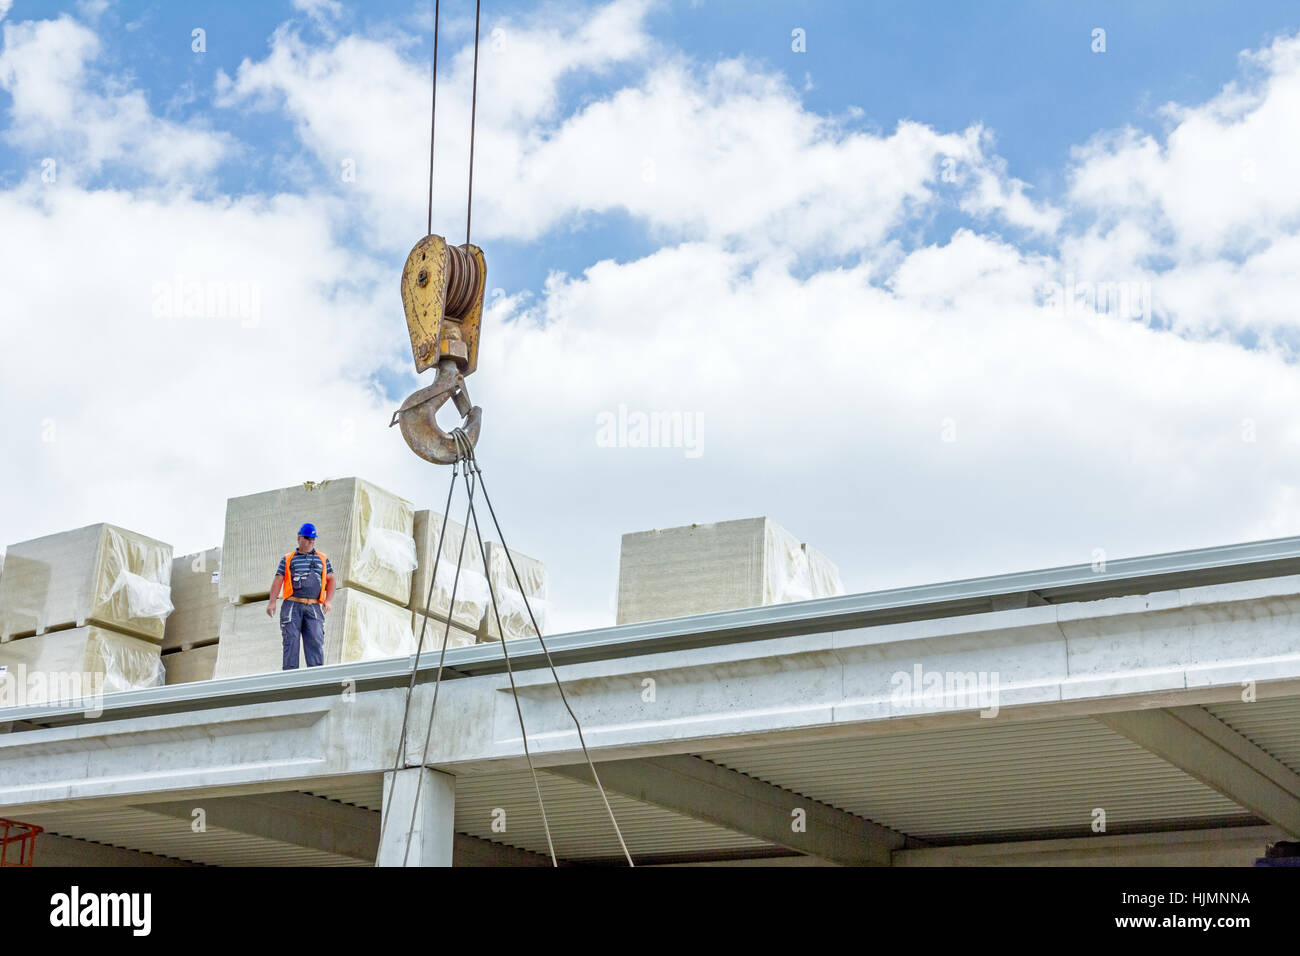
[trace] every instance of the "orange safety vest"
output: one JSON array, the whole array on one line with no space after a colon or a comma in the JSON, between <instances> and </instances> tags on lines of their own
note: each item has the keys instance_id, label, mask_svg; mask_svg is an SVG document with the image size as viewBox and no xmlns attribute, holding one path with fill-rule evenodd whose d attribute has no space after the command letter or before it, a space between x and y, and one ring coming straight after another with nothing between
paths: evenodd
<instances>
[{"instance_id":1,"label":"orange safety vest","mask_svg":"<svg viewBox=\"0 0 1300 956\"><path fill-rule=\"evenodd\" d=\"M287 599L293 597L293 591L291 565L292 558L297 553L296 550L285 555L285 572L282 591L282 598ZM315 550L322 563L322 581L320 598L315 599L315 603L322 603L327 593L328 561L326 554ZM298 599L310 601L312 599Z\"/></svg>"}]
</instances>

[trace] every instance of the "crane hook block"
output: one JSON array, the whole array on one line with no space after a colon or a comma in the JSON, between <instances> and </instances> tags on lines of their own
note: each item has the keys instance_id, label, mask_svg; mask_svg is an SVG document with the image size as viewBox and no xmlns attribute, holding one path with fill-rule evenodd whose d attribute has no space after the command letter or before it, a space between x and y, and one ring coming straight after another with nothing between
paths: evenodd
<instances>
[{"instance_id":1,"label":"crane hook block","mask_svg":"<svg viewBox=\"0 0 1300 956\"><path fill-rule=\"evenodd\" d=\"M442 236L428 235L419 241L409 255L401 277L401 294L418 374L436 366L435 382L411 395L394 416L391 425L399 425L409 446L422 458L435 463L452 464L464 456L460 441L476 444L481 426L481 409L470 402L464 379L476 369L487 267L481 249L474 245L450 246ZM458 436L444 432L435 420L436 411L450 399L464 418Z\"/></svg>"},{"instance_id":2,"label":"crane hook block","mask_svg":"<svg viewBox=\"0 0 1300 956\"><path fill-rule=\"evenodd\" d=\"M451 246L443 237L431 234L420 240L409 254L401 277L401 292L417 373L436 367L446 358L453 358L462 376L468 376L476 369L486 278L486 267L482 249L473 245Z\"/></svg>"}]
</instances>

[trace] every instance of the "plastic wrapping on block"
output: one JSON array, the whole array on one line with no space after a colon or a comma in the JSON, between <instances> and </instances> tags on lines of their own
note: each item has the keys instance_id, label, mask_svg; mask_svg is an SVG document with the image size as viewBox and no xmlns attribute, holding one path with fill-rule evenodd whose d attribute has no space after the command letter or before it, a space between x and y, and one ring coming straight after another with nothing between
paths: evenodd
<instances>
[{"instance_id":1,"label":"plastic wrapping on block","mask_svg":"<svg viewBox=\"0 0 1300 956\"><path fill-rule=\"evenodd\" d=\"M846 593L837 566L818 550L804 543L804 550L808 557L814 598L834 597Z\"/></svg>"},{"instance_id":2,"label":"plastic wrapping on block","mask_svg":"<svg viewBox=\"0 0 1300 956\"><path fill-rule=\"evenodd\" d=\"M766 523L765 546L765 571L763 604L776 604L810 600L813 596L813 584L808 558L800 542L786 530L772 521Z\"/></svg>"},{"instance_id":3,"label":"plastic wrapping on block","mask_svg":"<svg viewBox=\"0 0 1300 956\"><path fill-rule=\"evenodd\" d=\"M128 614L134 618L154 618L165 619L174 609L170 596L170 585L158 583L123 569L107 595L111 597L121 590L126 590Z\"/></svg>"},{"instance_id":4,"label":"plastic wrapping on block","mask_svg":"<svg viewBox=\"0 0 1300 956\"><path fill-rule=\"evenodd\" d=\"M0 640L57 629L92 624L159 642L163 639L166 615L170 612L171 547L154 539L107 524L99 524L9 546L4 572L0 576Z\"/></svg>"},{"instance_id":5,"label":"plastic wrapping on block","mask_svg":"<svg viewBox=\"0 0 1300 956\"><path fill-rule=\"evenodd\" d=\"M435 616L445 618L450 614L449 602L457 564L461 565L461 577L456 586L456 608L453 618L456 623L471 630L476 630L481 620L489 598L483 560L475 539L465 541L462 553L463 526L454 520L447 519L445 535L440 542L445 517L438 512L418 511L414 519L414 535L419 565L413 577L409 607L414 611L428 611ZM436 583L430 600L430 578L436 561L437 567Z\"/></svg>"},{"instance_id":6,"label":"plastic wrapping on block","mask_svg":"<svg viewBox=\"0 0 1300 956\"><path fill-rule=\"evenodd\" d=\"M166 685L166 674L158 646L92 629L86 652L87 670L104 673L104 692L109 693Z\"/></svg>"},{"instance_id":7,"label":"plastic wrapping on block","mask_svg":"<svg viewBox=\"0 0 1300 956\"><path fill-rule=\"evenodd\" d=\"M490 592L487 578L480 572L464 567L460 569L458 579L456 568L444 562L439 565L436 576L432 606L435 613L445 616L451 603L453 586L455 590L455 609L451 619L472 627L481 621L490 601Z\"/></svg>"},{"instance_id":8,"label":"plastic wrapping on block","mask_svg":"<svg viewBox=\"0 0 1300 956\"><path fill-rule=\"evenodd\" d=\"M544 598L529 596L526 604L523 593L514 588L498 588L497 593L497 610L500 617L500 625L507 640L533 637L537 636L529 614L530 608L543 636L548 632L548 624L551 608L551 603ZM497 640L499 635L492 609L487 610L488 625L486 632L488 639Z\"/></svg>"},{"instance_id":9,"label":"plastic wrapping on block","mask_svg":"<svg viewBox=\"0 0 1300 956\"><path fill-rule=\"evenodd\" d=\"M408 656L415 653L416 646L412 628L412 618L410 610L354 590L340 609L343 616L342 631L337 662L348 663ZM327 645L331 642L327 632Z\"/></svg>"},{"instance_id":10,"label":"plastic wrapping on block","mask_svg":"<svg viewBox=\"0 0 1300 956\"><path fill-rule=\"evenodd\" d=\"M366 569L372 561L379 566L400 574L408 573L414 571L418 564L414 539L411 535L381 527L372 527L363 534L364 545L359 558L359 566Z\"/></svg>"},{"instance_id":11,"label":"plastic wrapping on block","mask_svg":"<svg viewBox=\"0 0 1300 956\"><path fill-rule=\"evenodd\" d=\"M412 573L417 564L412 532L414 511L409 502L392 495L365 481L357 480L356 497L350 528L349 553L355 555L348 573L348 583L405 605L409 599Z\"/></svg>"},{"instance_id":12,"label":"plastic wrapping on block","mask_svg":"<svg viewBox=\"0 0 1300 956\"><path fill-rule=\"evenodd\" d=\"M0 646L0 666L19 685L8 689L25 693L27 703L69 703L84 697L161 686L165 681L165 672L160 656L160 648L152 642L97 627L88 626L13 641Z\"/></svg>"},{"instance_id":13,"label":"plastic wrapping on block","mask_svg":"<svg viewBox=\"0 0 1300 956\"><path fill-rule=\"evenodd\" d=\"M494 585L501 589L519 590L522 583L522 591L532 598L546 599L548 595L548 583L545 565L540 561L511 549L509 559L505 547L494 541L486 543L490 578ZM510 559L513 559L513 571Z\"/></svg>"}]
</instances>

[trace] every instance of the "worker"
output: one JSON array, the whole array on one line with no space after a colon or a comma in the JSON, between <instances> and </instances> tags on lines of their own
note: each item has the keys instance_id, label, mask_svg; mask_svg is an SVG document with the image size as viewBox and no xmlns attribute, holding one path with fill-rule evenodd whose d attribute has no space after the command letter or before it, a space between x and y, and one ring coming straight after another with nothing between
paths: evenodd
<instances>
[{"instance_id":1,"label":"worker","mask_svg":"<svg viewBox=\"0 0 1300 956\"><path fill-rule=\"evenodd\" d=\"M315 550L316 529L312 523L304 523L298 531L298 548L281 559L273 581L267 611L268 616L275 617L277 595L283 596L285 601L280 617L283 657L282 670L299 668L299 644L300 640L308 667L323 666L324 617L330 610L336 582L332 567L326 555Z\"/></svg>"}]
</instances>

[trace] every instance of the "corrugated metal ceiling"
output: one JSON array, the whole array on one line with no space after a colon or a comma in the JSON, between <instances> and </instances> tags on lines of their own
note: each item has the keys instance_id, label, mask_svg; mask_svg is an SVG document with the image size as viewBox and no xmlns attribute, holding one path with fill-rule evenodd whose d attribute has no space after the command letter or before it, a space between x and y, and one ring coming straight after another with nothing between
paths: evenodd
<instances>
[{"instance_id":1,"label":"corrugated metal ceiling","mask_svg":"<svg viewBox=\"0 0 1300 956\"><path fill-rule=\"evenodd\" d=\"M1276 758L1296 773L1300 773L1300 698L1280 698L1207 706L1209 712Z\"/></svg>"},{"instance_id":2,"label":"corrugated metal ceiling","mask_svg":"<svg viewBox=\"0 0 1300 956\"><path fill-rule=\"evenodd\" d=\"M131 807L116 807L99 810L64 810L25 815L24 821L44 827L50 833L202 864L236 866L342 866L373 865L368 862L211 826L204 833L195 833L187 821Z\"/></svg>"},{"instance_id":3,"label":"corrugated metal ceiling","mask_svg":"<svg viewBox=\"0 0 1300 956\"><path fill-rule=\"evenodd\" d=\"M1048 834L1090 834L1094 808L1105 809L1108 832L1192 822L1240 823L1254 819L1238 805L1088 717L1025 723L989 722L989 726L748 749L700 753L706 759L930 842L969 842Z\"/></svg>"},{"instance_id":4,"label":"corrugated metal ceiling","mask_svg":"<svg viewBox=\"0 0 1300 956\"><path fill-rule=\"evenodd\" d=\"M457 778L455 827L458 832L548 855L547 844L531 776L526 771L497 774L470 775ZM771 846L763 841L610 793L609 800L633 859L665 855L763 849ZM623 858L618 842L597 790L587 785L541 771L538 776L557 855L563 860L576 861ZM315 795L375 810L381 807L381 784L378 775L311 791ZM504 811L505 833L492 831L495 809Z\"/></svg>"}]
</instances>

